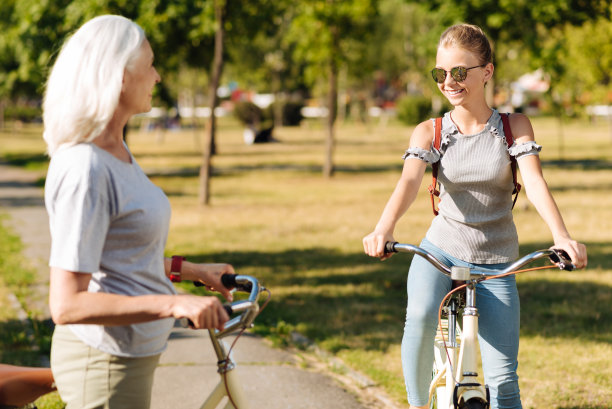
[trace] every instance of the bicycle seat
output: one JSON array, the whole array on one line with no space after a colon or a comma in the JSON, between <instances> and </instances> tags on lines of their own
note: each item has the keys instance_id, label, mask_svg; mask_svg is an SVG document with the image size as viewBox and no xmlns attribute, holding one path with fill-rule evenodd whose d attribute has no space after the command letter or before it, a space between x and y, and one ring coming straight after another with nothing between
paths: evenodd
<instances>
[{"instance_id":1,"label":"bicycle seat","mask_svg":"<svg viewBox=\"0 0 612 409\"><path fill-rule=\"evenodd\" d=\"M41 396L56 390L54 379L50 368L41 368L16 366L5 364L0 364L0 407L18 407L26 405L34 401Z\"/></svg>"}]
</instances>

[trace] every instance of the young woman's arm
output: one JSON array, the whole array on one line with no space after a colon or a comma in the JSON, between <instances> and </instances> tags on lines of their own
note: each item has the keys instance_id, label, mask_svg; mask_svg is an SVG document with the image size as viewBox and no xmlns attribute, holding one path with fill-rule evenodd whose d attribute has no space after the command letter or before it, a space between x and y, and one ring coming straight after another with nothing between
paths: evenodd
<instances>
[{"instance_id":1,"label":"young woman's arm","mask_svg":"<svg viewBox=\"0 0 612 409\"><path fill-rule=\"evenodd\" d=\"M164 318L188 318L193 322L195 328L213 328L222 329L224 324L229 318L222 305L216 297L206 297L190 295L155 295L129 296L106 293L92 293L87 291L88 285L91 278L91 274L68 271L60 268L52 267L50 277L50 286L49 303L51 315L56 324L74 324L125 325L156 320Z\"/></svg>"},{"instance_id":2,"label":"young woman's arm","mask_svg":"<svg viewBox=\"0 0 612 409\"><path fill-rule=\"evenodd\" d=\"M560 212L544 178L540 160L538 155L529 155L519 159L518 164L527 196L549 228L552 234L555 248L560 248L566 251L578 269L587 266L587 255L585 246L572 239L565 225ZM514 113L511 117L511 126L517 144L525 143L534 140L534 134L530 121L526 116Z\"/></svg>"},{"instance_id":3,"label":"young woman's arm","mask_svg":"<svg viewBox=\"0 0 612 409\"><path fill-rule=\"evenodd\" d=\"M426 163L420 159L412 158L407 158L404 163L403 171L394 191L389 199L373 232L363 238L363 244L365 253L370 256L379 258L383 260L390 257L393 253L387 254L384 253L384 246L387 241L394 241L393 237L393 233L396 223L407 210L413 202L419 190L426 167ZM425 121L418 125L411 136L410 147L418 147L426 150L430 149L434 134L433 126L431 121Z\"/></svg>"}]
</instances>

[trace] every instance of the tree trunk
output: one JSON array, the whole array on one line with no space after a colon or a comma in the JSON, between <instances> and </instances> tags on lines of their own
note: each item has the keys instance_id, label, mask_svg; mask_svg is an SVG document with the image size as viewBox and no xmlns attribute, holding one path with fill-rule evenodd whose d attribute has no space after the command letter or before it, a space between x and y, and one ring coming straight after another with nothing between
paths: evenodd
<instances>
[{"instance_id":1,"label":"tree trunk","mask_svg":"<svg viewBox=\"0 0 612 409\"><path fill-rule=\"evenodd\" d=\"M208 93L210 112L209 120L205 129L205 134L203 146L203 154L202 163L200 171L200 179L199 202L203 205L208 205L210 198L210 182L212 167L211 161L212 156L215 152L215 142L216 122L215 109L218 103L217 90L218 89L223 68L223 50L224 30L223 26L224 22L223 18L226 4L225 0L215 0L215 15L217 26L215 34L215 43L214 56L212 66L212 72L210 78Z\"/></svg>"},{"instance_id":2,"label":"tree trunk","mask_svg":"<svg viewBox=\"0 0 612 409\"><path fill-rule=\"evenodd\" d=\"M328 106L327 133L325 155L325 161L323 169L323 173L324 177L329 178L333 176L335 169L334 170L333 156L335 144L335 122L337 114L338 86L338 69L337 56L339 52L339 39L337 27L333 26L330 29L332 36L332 43L330 61Z\"/></svg>"},{"instance_id":3,"label":"tree trunk","mask_svg":"<svg viewBox=\"0 0 612 409\"><path fill-rule=\"evenodd\" d=\"M4 113L5 103L4 99L0 99L0 130L4 129L4 118L5 120Z\"/></svg>"}]
</instances>

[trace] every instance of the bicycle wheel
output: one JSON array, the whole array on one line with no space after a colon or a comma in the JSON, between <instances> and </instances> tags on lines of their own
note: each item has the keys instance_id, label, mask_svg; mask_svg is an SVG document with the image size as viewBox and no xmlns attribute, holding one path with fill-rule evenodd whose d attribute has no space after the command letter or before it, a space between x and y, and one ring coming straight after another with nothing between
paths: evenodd
<instances>
[{"instance_id":1,"label":"bicycle wheel","mask_svg":"<svg viewBox=\"0 0 612 409\"><path fill-rule=\"evenodd\" d=\"M460 409L486 409L490 406L487 403L478 398L472 398L474 399L470 399L466 402L462 402L459 406Z\"/></svg>"}]
</instances>

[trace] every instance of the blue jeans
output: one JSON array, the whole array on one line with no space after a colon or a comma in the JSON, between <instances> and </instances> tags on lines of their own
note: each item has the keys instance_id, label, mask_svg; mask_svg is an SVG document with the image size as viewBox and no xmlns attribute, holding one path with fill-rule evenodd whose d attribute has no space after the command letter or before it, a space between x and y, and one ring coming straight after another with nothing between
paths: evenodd
<instances>
[{"instance_id":1,"label":"blue jeans","mask_svg":"<svg viewBox=\"0 0 612 409\"><path fill-rule=\"evenodd\" d=\"M520 307L515 278L511 275L500 279L488 280L477 285L476 302L479 314L479 337L485 382L490 387L491 409L521 408L517 371L518 359ZM410 404L417 406L427 405L429 387L434 356L433 347L437 324L439 303L451 289L452 281L421 257L415 255L410 267L407 283L408 299L407 312L401 351L405 383ZM511 264L485 264L478 265L462 261L444 253L424 238L420 246L432 253L445 264L470 267L486 274L495 274Z\"/></svg>"}]
</instances>

